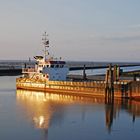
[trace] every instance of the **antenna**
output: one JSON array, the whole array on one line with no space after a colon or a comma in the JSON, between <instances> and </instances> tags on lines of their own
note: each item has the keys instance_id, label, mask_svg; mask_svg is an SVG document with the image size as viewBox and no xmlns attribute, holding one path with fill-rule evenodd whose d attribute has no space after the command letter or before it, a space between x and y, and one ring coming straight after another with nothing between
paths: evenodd
<instances>
[{"instance_id":1,"label":"antenna","mask_svg":"<svg viewBox=\"0 0 140 140\"><path fill-rule=\"evenodd\" d=\"M46 62L47 55L49 55L49 52L47 48L49 48L49 41L48 37L47 39L48 35L45 31L42 38L44 47L45 51L44 49L44 57Z\"/></svg>"}]
</instances>

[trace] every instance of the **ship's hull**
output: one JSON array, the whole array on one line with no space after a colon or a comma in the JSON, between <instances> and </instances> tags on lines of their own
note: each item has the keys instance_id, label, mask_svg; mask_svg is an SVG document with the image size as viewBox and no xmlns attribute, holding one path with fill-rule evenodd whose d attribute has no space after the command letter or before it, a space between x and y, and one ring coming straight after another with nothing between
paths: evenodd
<instances>
[{"instance_id":1,"label":"ship's hull","mask_svg":"<svg viewBox=\"0 0 140 140\"><path fill-rule=\"evenodd\" d=\"M103 81L88 81L84 82L84 81L79 82L67 81L48 81L33 79L21 78L17 78L16 83L16 85L17 89L32 90L37 91L52 92L61 93L70 94L86 96L98 96L105 97L106 95L105 88L106 90L106 83ZM131 96L129 93L128 88L128 83L126 82L119 82L114 84L114 97L127 97L127 98Z\"/></svg>"}]
</instances>

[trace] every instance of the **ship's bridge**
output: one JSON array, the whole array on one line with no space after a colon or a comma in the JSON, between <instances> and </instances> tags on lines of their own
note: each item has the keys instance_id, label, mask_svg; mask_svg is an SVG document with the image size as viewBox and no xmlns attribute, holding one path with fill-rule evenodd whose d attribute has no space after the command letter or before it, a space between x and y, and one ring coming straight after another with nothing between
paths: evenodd
<instances>
[{"instance_id":1,"label":"ship's bridge","mask_svg":"<svg viewBox=\"0 0 140 140\"><path fill-rule=\"evenodd\" d=\"M46 63L46 67L55 68L63 68L65 66L66 62L64 61L47 61Z\"/></svg>"},{"instance_id":2,"label":"ship's bridge","mask_svg":"<svg viewBox=\"0 0 140 140\"><path fill-rule=\"evenodd\" d=\"M49 76L49 80L66 80L66 77L68 73L69 69L65 64L67 63L64 61L49 61L47 62L46 62L45 66L43 68L42 73L50 75Z\"/></svg>"}]
</instances>

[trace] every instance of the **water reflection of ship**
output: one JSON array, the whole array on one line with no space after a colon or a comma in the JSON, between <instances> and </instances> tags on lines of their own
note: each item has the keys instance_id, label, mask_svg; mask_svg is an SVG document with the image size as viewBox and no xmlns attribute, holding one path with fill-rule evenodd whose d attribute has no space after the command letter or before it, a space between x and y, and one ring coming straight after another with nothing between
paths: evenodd
<instances>
[{"instance_id":1,"label":"water reflection of ship","mask_svg":"<svg viewBox=\"0 0 140 140\"><path fill-rule=\"evenodd\" d=\"M31 122L33 122L34 127L37 129L42 129L44 133L44 139L46 140L46 139L48 136L48 129L51 123L52 118L54 123L55 122L56 123L57 122L55 117L53 117L53 115L56 116L57 114L57 118L59 118L58 122L59 120L61 124L61 120L63 119L63 111L60 110L63 110L63 102L57 102L57 96L41 92L33 92L21 90L17 90L17 95L16 93L17 101L17 102L23 106L26 110L27 115ZM58 110L60 111L57 111Z\"/></svg>"},{"instance_id":2,"label":"water reflection of ship","mask_svg":"<svg viewBox=\"0 0 140 140\"><path fill-rule=\"evenodd\" d=\"M17 90L17 96L16 96L18 101L26 106L27 108L28 113L32 115L37 115L34 117L33 118L35 125L36 128L47 128L49 124L50 119L55 112L59 109L59 113L67 104L72 104L76 102L76 103L80 102L79 103L93 102L97 102L97 100L96 98L92 99L93 98L88 98L77 96L68 95L64 94L53 94L41 92L32 91L22 90ZM44 124L43 125L44 120L48 121ZM102 102L102 100L98 100L98 102ZM46 118L42 117L45 116L46 116ZM62 111L61 114L63 114Z\"/></svg>"},{"instance_id":3,"label":"water reflection of ship","mask_svg":"<svg viewBox=\"0 0 140 140\"><path fill-rule=\"evenodd\" d=\"M31 122L33 122L35 128L40 129L42 129L44 133L44 138L46 139L48 136L48 130L51 125L56 124L54 125L58 125L62 124L64 116L64 111L67 104L71 104L75 103L75 101L79 102L83 102L83 99L85 102L85 98L81 97L72 96L66 95L56 94L52 94L48 93L31 91L17 90L17 94L16 95L18 104L20 104L26 109L26 113ZM88 102L93 99L87 99Z\"/></svg>"},{"instance_id":4,"label":"water reflection of ship","mask_svg":"<svg viewBox=\"0 0 140 140\"><path fill-rule=\"evenodd\" d=\"M51 125L58 125L62 124L65 114L65 107L69 104L81 103L84 104L90 104L88 103L95 104L93 103L103 104L105 103L105 118L106 126L109 132L113 131L112 130L113 120L119 117L119 111L123 109L130 114L131 114L133 122L134 122L136 117L140 117L140 112L139 108L140 106L140 102L134 102L130 100L121 100L119 99L112 102L105 102L105 101L104 98L87 98L69 95L54 94L39 92L27 91L21 90L17 90L17 101L25 107L28 115L33 123L35 128L42 129L44 130L45 134L45 139L48 135L48 130ZM83 109L81 112L81 117L83 121L86 114L86 108L83 107Z\"/></svg>"}]
</instances>

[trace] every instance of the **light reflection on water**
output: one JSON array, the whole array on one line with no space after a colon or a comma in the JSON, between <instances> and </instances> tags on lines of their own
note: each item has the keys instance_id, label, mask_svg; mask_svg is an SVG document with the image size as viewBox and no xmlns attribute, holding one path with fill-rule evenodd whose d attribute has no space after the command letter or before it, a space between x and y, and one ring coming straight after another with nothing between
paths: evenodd
<instances>
[{"instance_id":1,"label":"light reflection on water","mask_svg":"<svg viewBox=\"0 0 140 140\"><path fill-rule=\"evenodd\" d=\"M140 128L140 102L138 102L127 100L114 100L114 103L104 101L104 98L89 98L59 94L51 94L40 92L27 91L19 90L16 91L15 86L15 77L0 77L0 140L7 140L11 139L16 140L94 140L119 140L123 139L132 140L139 140L140 134L139 132Z\"/></svg>"}]
</instances>

